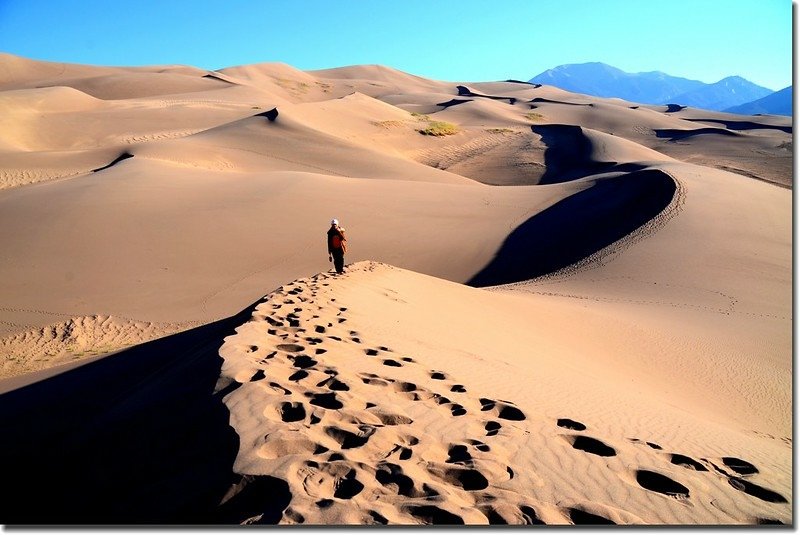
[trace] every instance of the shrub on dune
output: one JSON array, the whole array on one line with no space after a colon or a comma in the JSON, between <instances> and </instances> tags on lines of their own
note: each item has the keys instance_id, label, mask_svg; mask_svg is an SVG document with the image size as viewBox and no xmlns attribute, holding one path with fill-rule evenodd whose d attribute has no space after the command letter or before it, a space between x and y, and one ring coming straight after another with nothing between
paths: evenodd
<instances>
[{"instance_id":1,"label":"shrub on dune","mask_svg":"<svg viewBox=\"0 0 800 535\"><path fill-rule=\"evenodd\" d=\"M438 121L431 121L426 128L418 130L421 134L433 136L444 136L456 134L459 131L457 126L448 122Z\"/></svg>"}]
</instances>

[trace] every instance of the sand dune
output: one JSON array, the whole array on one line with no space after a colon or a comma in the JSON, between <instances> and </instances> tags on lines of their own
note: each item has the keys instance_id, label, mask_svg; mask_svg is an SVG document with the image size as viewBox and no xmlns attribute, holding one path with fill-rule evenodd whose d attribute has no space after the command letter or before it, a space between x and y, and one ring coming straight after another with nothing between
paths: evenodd
<instances>
[{"instance_id":1,"label":"sand dune","mask_svg":"<svg viewBox=\"0 0 800 535\"><path fill-rule=\"evenodd\" d=\"M593 524L710 525L792 523L792 127L790 118L736 115L675 106L647 106L525 83L430 80L376 64L305 72L277 62L207 71L189 66L99 67L42 62L1 54L0 73L0 415L5 509L0 522L11 524ZM332 275L323 235L334 216L348 232L347 272Z\"/></svg>"},{"instance_id":2,"label":"sand dune","mask_svg":"<svg viewBox=\"0 0 800 535\"><path fill-rule=\"evenodd\" d=\"M646 385L653 372L647 360L614 367L596 356L617 345L620 327L590 342L573 334L571 326L576 320L592 324L598 312L570 302L544 302L466 287L384 265L367 262L353 265L343 278L324 273L283 286L235 319L241 323L217 352L198 353L200 330L151 343L179 348L168 361L147 359L139 348L49 380L64 399L54 414L71 414L81 396L78 385L93 392L97 423L114 417L95 383L118 384L124 389L127 419L141 423L162 456L123 455L103 455L104 470L85 473L79 484L80 504L57 485L48 488L56 506L43 512L24 508L26 485L12 494L22 507L14 508L12 518L70 518L81 523L101 503L100 518L165 522L197 517L207 522L322 524L431 523L449 524L546 523L722 524L791 521L791 440L787 435L747 431L729 422L736 414L736 392L706 384L706 395L720 401L719 409L698 412L692 392L674 381L670 391ZM78 456L76 470L96 462L87 458L113 436L115 425L81 424L60 440L67 448L41 466ZM182 451L181 458L213 460L200 471L209 485L186 492L189 481L182 467L168 467L169 451ZM148 382L122 382L114 377L146 375L151 366L159 366L162 382L155 405ZM46 382L5 395L31 411L46 400L34 401ZM704 360L686 355L672 362L685 376L704 373ZM231 439L223 418L212 425L210 407L222 398L239 441ZM141 474L158 475L156 492L135 493ZM23 459L30 431L4 449ZM181 407L187 402L196 408L190 421L183 421ZM627 340L633 351L647 346L646 336ZM51 424L39 428L39 440L48 440ZM181 433L154 431L174 427Z\"/></svg>"}]
</instances>

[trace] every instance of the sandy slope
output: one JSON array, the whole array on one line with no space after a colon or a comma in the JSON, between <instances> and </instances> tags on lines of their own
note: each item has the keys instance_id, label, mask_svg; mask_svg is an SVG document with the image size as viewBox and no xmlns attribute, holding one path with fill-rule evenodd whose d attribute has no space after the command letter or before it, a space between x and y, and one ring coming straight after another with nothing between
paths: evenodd
<instances>
[{"instance_id":1,"label":"sandy slope","mask_svg":"<svg viewBox=\"0 0 800 535\"><path fill-rule=\"evenodd\" d=\"M382 264L364 262L352 265L344 276L321 274L284 285L221 329L176 335L141 352L137 348L55 378L6 395L0 408L25 407L21 413L0 412L19 441L2 447L19 462L4 457L7 484L15 480L27 460L31 421L25 414L36 411L44 392L61 391L61 404L53 412L70 422L82 412L94 415L58 438L65 449L35 468L25 468L27 482L42 470L55 506L45 511L30 511L25 493L38 491L30 483L16 486L12 519L69 519L80 522L92 515L124 522L173 522L193 518L212 523L399 524L604 523L717 525L791 520L791 439L785 433L789 415L776 425L751 426L761 415L751 411L749 423L742 424L739 392L747 390L749 402L783 392L781 382L752 383L735 360L719 362L714 375L726 374L729 382L706 382L705 396L721 403L701 411L689 381L663 381L650 360L633 357L656 346L684 378L706 374L706 359L674 351L674 340L631 334L624 317L571 300L516 295L471 288ZM93 399L116 383L127 421L136 422L147 435L125 441L118 455L94 455L119 432L115 404ZM105 469L86 473L70 490L81 490L81 501L68 496L59 478L44 475L51 465L69 460L76 471L101 460ZM206 484L198 487L184 472L192 465L170 466L172 458L209 459L196 467ZM140 473L155 477L159 485L141 495L135 491ZM237 440L230 441L231 429L209 411L222 401ZM38 440L47 441L56 426L39 417ZM227 332L218 357L205 338ZM163 455L142 456L141 440ZM576 323L584 325L585 336L575 337ZM147 376L158 375L156 391ZM627 356L609 357L622 348ZM791 375L784 366L777 376Z\"/></svg>"},{"instance_id":2,"label":"sandy slope","mask_svg":"<svg viewBox=\"0 0 800 535\"><path fill-rule=\"evenodd\" d=\"M737 475L722 457L746 459L760 469L749 481L789 495L791 476L788 407L778 408L785 417L779 425L749 431L731 423L742 415L737 390L752 390L746 402L785 392L785 382L755 384L736 372L741 363L730 359L715 371L732 382L705 383L704 394L718 403L714 410L700 411L692 385L654 372L652 362L619 355L620 366L603 356L611 349L634 354L661 341L647 337L631 337L603 313L574 303L533 300L470 289L383 265L357 263L345 277L317 276L284 286L255 308L252 321L238 328L221 349L223 375L243 384L225 398L241 443L234 470L241 473L286 479L292 499L283 522L361 523L383 518L392 523L415 523L434 517L470 523L533 520L559 524L574 521L577 509L620 523L718 523L753 522L760 514L788 521L791 507L744 495L729 479ZM706 376L707 360L670 351L668 365L682 377ZM598 324L615 328L604 336L574 337L574 324ZM786 380L792 372L785 366L776 372ZM649 385L651 376L670 384ZM765 431L780 434L769 439Z\"/></svg>"},{"instance_id":3,"label":"sandy slope","mask_svg":"<svg viewBox=\"0 0 800 535\"><path fill-rule=\"evenodd\" d=\"M39 62L2 54L0 62L0 339L4 474L14 522L311 523L565 523L728 524L792 520L791 213L792 132L788 118L745 116L595 98L520 82L465 83L429 80L377 65L304 72L279 62L208 71L185 66L97 67ZM323 236L331 216L340 218L350 237L349 274L331 277ZM455 125L458 133L441 138L419 133L437 120ZM30 508L46 478L49 509ZM155 338L104 359L97 356ZM60 451L44 453L42 445L55 443ZM253 308L246 305L276 287Z\"/></svg>"}]
</instances>

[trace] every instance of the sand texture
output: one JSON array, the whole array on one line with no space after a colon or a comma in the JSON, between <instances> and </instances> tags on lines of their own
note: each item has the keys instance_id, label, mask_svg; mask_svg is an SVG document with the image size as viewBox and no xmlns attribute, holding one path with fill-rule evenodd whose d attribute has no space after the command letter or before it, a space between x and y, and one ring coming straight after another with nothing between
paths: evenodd
<instances>
[{"instance_id":1,"label":"sand texture","mask_svg":"<svg viewBox=\"0 0 800 535\"><path fill-rule=\"evenodd\" d=\"M42 62L0 53L0 382L3 524L71 525L370 524L623 524L708 526L793 522L792 405L792 123L789 117L739 115L591 97L524 82L434 81L375 64L305 72L277 62L208 71L187 66L99 67ZM328 261L324 235L333 216L348 230L347 271L337 276Z\"/></svg>"}]
</instances>

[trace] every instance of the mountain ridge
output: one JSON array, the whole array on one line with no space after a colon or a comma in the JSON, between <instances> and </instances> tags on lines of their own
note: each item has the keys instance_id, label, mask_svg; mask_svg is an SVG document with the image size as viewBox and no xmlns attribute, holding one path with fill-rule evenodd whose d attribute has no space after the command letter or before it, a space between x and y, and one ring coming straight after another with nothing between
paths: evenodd
<instances>
[{"instance_id":1,"label":"mountain ridge","mask_svg":"<svg viewBox=\"0 0 800 535\"><path fill-rule=\"evenodd\" d=\"M618 98L644 104L678 104L712 110L720 111L760 99L772 94L772 90L753 83L738 75L732 75L710 84L700 81L671 75L660 71L629 73L601 62L589 62L578 64L564 64L545 71L530 79L530 83L541 83L551 85L570 91L599 97Z\"/></svg>"}]
</instances>

